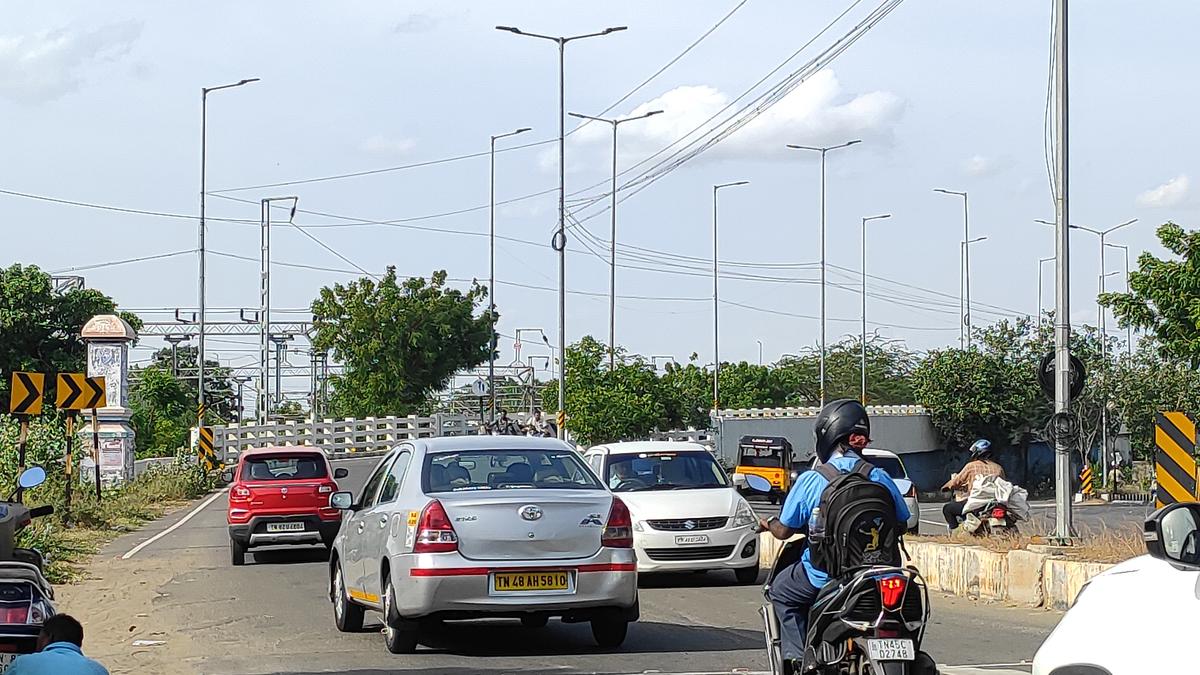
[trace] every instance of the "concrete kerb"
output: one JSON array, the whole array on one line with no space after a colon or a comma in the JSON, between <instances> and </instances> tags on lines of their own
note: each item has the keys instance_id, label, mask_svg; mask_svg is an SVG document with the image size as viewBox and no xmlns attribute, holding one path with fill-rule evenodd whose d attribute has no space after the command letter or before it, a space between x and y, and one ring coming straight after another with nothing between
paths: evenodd
<instances>
[{"instance_id":1,"label":"concrete kerb","mask_svg":"<svg viewBox=\"0 0 1200 675\"><path fill-rule=\"evenodd\" d=\"M906 541L910 563L920 571L931 591L939 591L962 597L995 601L1026 607L1043 607L1059 610L1068 609L1087 580L1113 566L1108 564L1073 561L1049 554L1026 550L1016 550L1004 553L967 545ZM767 568L772 564L783 543L765 532L760 538L760 565Z\"/></svg>"}]
</instances>

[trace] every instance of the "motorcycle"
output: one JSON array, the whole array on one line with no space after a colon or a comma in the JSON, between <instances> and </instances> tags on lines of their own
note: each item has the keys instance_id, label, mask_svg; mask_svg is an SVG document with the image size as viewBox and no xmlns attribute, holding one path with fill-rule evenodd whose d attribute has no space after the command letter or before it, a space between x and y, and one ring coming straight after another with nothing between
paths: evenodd
<instances>
[{"instance_id":1,"label":"motorcycle","mask_svg":"<svg viewBox=\"0 0 1200 675\"><path fill-rule=\"evenodd\" d=\"M0 503L0 667L5 667L19 655L35 652L38 634L44 621L55 614L53 588L44 575L46 561L43 555L35 549L15 547L16 535L36 518L52 514L54 508L48 505L30 509L22 503L20 493L44 483L46 476L45 471L39 467L32 467L23 472L19 478L19 491L7 500Z\"/></svg>"},{"instance_id":2,"label":"motorcycle","mask_svg":"<svg viewBox=\"0 0 1200 675\"><path fill-rule=\"evenodd\" d=\"M963 527L977 536L985 536L998 535L1015 536L1019 533L1017 524L1019 520L1006 504L993 501L974 511L964 513L965 520ZM975 521L978 521L978 525L974 525Z\"/></svg>"},{"instance_id":3,"label":"motorcycle","mask_svg":"<svg viewBox=\"0 0 1200 675\"><path fill-rule=\"evenodd\" d=\"M1014 536L1018 534L1017 522L1028 518L1030 513L1025 489L997 476L984 476L976 479L964 507L964 521L962 527L967 531L979 536L1003 535Z\"/></svg>"},{"instance_id":4,"label":"motorcycle","mask_svg":"<svg viewBox=\"0 0 1200 675\"><path fill-rule=\"evenodd\" d=\"M803 675L809 673L824 675L937 675L936 663L920 648L929 616L929 599L926 584L918 571L911 567L871 566L858 569L832 580L822 588L809 613L804 655L799 672L795 671L792 662L783 658L781 625L770 597L771 584L783 570L798 562L804 550L802 542L787 541L771 566L763 591L764 599L760 612L763 619L771 675ZM770 483L758 476L747 476L747 485L757 491L769 491Z\"/></svg>"}]
</instances>

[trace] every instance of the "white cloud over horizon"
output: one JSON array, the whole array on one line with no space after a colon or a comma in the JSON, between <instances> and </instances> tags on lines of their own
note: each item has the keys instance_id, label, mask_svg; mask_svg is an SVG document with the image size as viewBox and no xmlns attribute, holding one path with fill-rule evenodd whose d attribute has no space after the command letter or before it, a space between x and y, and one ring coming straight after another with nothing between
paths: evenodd
<instances>
[{"instance_id":1,"label":"white cloud over horizon","mask_svg":"<svg viewBox=\"0 0 1200 675\"><path fill-rule=\"evenodd\" d=\"M1190 187L1190 178L1185 174L1180 174L1163 184L1139 194L1136 201L1139 206L1151 208L1163 208L1178 205L1187 197Z\"/></svg>"},{"instance_id":2,"label":"white cloud over horizon","mask_svg":"<svg viewBox=\"0 0 1200 675\"><path fill-rule=\"evenodd\" d=\"M977 154L964 161L963 166L963 170L965 174L971 177L985 177L997 174L1003 171L1009 167L1011 163L1007 157L993 157Z\"/></svg>"},{"instance_id":3,"label":"white cloud over horizon","mask_svg":"<svg viewBox=\"0 0 1200 675\"><path fill-rule=\"evenodd\" d=\"M369 154L392 156L404 155L411 151L416 145L416 140L407 137L397 138L391 138L378 134L365 140L361 145L361 149Z\"/></svg>"},{"instance_id":4,"label":"white cloud over horizon","mask_svg":"<svg viewBox=\"0 0 1200 675\"><path fill-rule=\"evenodd\" d=\"M26 35L0 35L0 96L18 103L33 104L53 100L79 89L84 80L86 67L94 63L114 61L127 54L142 33L142 21L126 20L88 29L59 29L42 31Z\"/></svg>"}]
</instances>

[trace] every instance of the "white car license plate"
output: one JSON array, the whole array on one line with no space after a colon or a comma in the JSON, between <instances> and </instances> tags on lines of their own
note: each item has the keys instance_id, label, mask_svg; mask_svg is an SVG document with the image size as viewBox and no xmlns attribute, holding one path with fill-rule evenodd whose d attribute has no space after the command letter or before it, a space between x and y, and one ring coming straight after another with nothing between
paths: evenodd
<instances>
[{"instance_id":1,"label":"white car license plate","mask_svg":"<svg viewBox=\"0 0 1200 675\"><path fill-rule=\"evenodd\" d=\"M914 642L909 639L868 639L867 644L870 658L875 661L910 661L915 660Z\"/></svg>"},{"instance_id":2,"label":"white car license plate","mask_svg":"<svg viewBox=\"0 0 1200 675\"><path fill-rule=\"evenodd\" d=\"M692 545L707 544L709 543L709 539L707 535L677 535L674 542L678 545Z\"/></svg>"},{"instance_id":3,"label":"white car license plate","mask_svg":"<svg viewBox=\"0 0 1200 675\"><path fill-rule=\"evenodd\" d=\"M5 668L12 664L19 655L20 654L8 653L0 653L0 667Z\"/></svg>"},{"instance_id":4,"label":"white car license plate","mask_svg":"<svg viewBox=\"0 0 1200 675\"><path fill-rule=\"evenodd\" d=\"M301 532L305 530L305 524L302 522L285 522L281 523L269 523L265 526L268 533L290 532Z\"/></svg>"}]
</instances>

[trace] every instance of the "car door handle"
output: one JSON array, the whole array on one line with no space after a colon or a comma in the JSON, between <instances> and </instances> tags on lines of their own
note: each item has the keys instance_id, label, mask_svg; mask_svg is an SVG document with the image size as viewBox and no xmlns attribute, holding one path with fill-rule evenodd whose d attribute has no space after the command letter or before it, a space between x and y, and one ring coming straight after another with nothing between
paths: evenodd
<instances>
[{"instance_id":1,"label":"car door handle","mask_svg":"<svg viewBox=\"0 0 1200 675\"><path fill-rule=\"evenodd\" d=\"M357 523L357 531L359 534L363 533L363 532L365 528L365 524L362 520Z\"/></svg>"},{"instance_id":2,"label":"car door handle","mask_svg":"<svg viewBox=\"0 0 1200 675\"><path fill-rule=\"evenodd\" d=\"M379 523L381 528L385 528L387 525L389 520L388 516L385 515L380 517Z\"/></svg>"}]
</instances>

